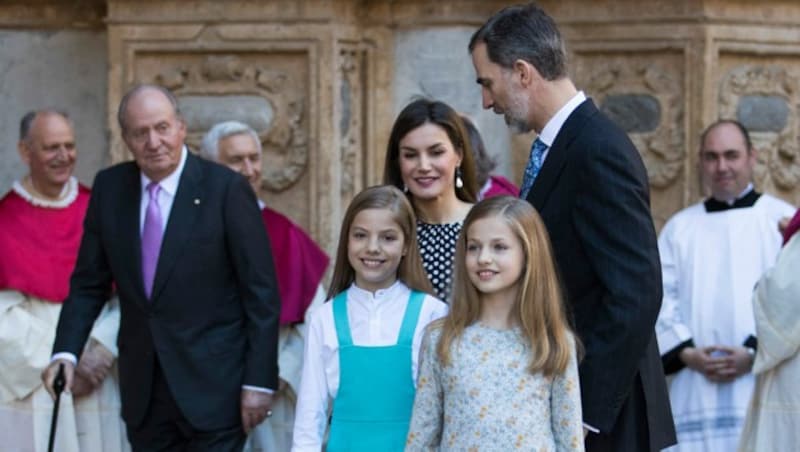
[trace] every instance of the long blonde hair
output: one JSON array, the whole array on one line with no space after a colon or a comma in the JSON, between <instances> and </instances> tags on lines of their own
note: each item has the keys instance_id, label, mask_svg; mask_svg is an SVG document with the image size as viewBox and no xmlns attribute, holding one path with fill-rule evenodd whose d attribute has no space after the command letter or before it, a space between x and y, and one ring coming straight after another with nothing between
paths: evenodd
<instances>
[{"instance_id":1,"label":"long blonde hair","mask_svg":"<svg viewBox=\"0 0 800 452\"><path fill-rule=\"evenodd\" d=\"M416 219L413 208L405 195L398 189L392 186L385 185L370 187L363 190L352 200L343 218L333 275L327 296L331 298L348 288L355 281L355 272L348 258L348 244L350 229L355 216L361 211L369 209L385 209L393 213L393 219L403 233L404 245L407 254L402 258L397 271L397 278L410 288L424 293L433 294L433 289L423 268L416 237Z\"/></svg>"},{"instance_id":2,"label":"long blonde hair","mask_svg":"<svg viewBox=\"0 0 800 452\"><path fill-rule=\"evenodd\" d=\"M523 271L518 281L519 290L511 312L531 350L531 358L527 370L532 374L541 372L548 376L564 373L571 357L572 348L569 338L570 328L564 309L562 295L546 228L537 212L525 201L507 195L484 200L475 205L466 217L456 248L454 284L454 292L449 313L440 323L442 333L437 348L438 357L446 366L450 361L450 350L453 343L460 338L466 328L479 320L481 309L480 294L470 280L465 267L467 242L470 226L477 220L492 217L500 218L506 222L522 244L525 261Z\"/></svg>"}]
</instances>

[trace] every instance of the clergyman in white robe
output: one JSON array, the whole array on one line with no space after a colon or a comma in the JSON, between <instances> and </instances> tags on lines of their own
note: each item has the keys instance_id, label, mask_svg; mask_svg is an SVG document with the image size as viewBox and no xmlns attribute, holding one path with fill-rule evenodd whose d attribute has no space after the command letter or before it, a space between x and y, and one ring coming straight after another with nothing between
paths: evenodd
<instances>
[{"instance_id":1,"label":"clergyman in white robe","mask_svg":"<svg viewBox=\"0 0 800 452\"><path fill-rule=\"evenodd\" d=\"M40 374L50 361L56 328L61 308L61 297L43 298L15 289L20 282L16 281L10 285L0 283L0 451L21 452L43 452L47 450L54 402L43 386ZM10 223L29 225L31 234L20 233L15 238L7 229L0 232L0 248L5 253L20 253L22 249L36 247L47 262L30 262L39 274L33 284L46 285L53 280L52 266L61 261L61 254L76 255L82 229L74 227L81 224L89 191L79 186L77 179L71 178L65 189L63 199L56 201L41 199L29 193L18 181L0 203L14 202L17 208L0 208L2 215L13 215L16 222L4 216L0 218L5 228ZM125 452L130 450L121 416L116 363L107 376L89 395L75 399L68 393L62 393L54 445L55 452ZM113 299L103 308L91 332L89 346L99 344L117 357L116 341L120 314L117 300ZM0 267L0 279L5 280L18 268L10 264L22 258L6 256ZM66 268L62 279L56 277L66 296L70 268ZM75 239L72 249L63 239L68 236ZM60 212L67 212L66 217L58 216Z\"/></svg>"},{"instance_id":2,"label":"clergyman in white robe","mask_svg":"<svg viewBox=\"0 0 800 452\"><path fill-rule=\"evenodd\" d=\"M663 275L664 295L661 312L656 327L659 346L667 372L678 370L669 383L670 400L679 444L667 450L685 452L736 451L754 381L752 374L746 374L728 383L714 383L703 374L687 367L676 357L684 347L729 346L743 346L754 349L757 345L751 300L754 286L762 274L773 265L781 246L781 237L777 226L779 219L793 215L794 207L769 195L761 195L751 190L732 206L716 208L713 199L693 205L679 212L668 221L658 238Z\"/></svg>"}]
</instances>

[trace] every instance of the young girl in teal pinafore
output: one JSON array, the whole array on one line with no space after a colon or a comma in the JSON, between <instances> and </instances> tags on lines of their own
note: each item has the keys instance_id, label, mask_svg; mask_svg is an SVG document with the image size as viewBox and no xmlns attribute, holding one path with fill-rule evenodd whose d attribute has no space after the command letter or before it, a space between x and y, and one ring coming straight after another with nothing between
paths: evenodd
<instances>
[{"instance_id":1,"label":"young girl in teal pinafore","mask_svg":"<svg viewBox=\"0 0 800 452\"><path fill-rule=\"evenodd\" d=\"M391 186L368 188L355 197L345 214L329 296L333 299L312 313L305 350L302 379L299 391L292 451L320 451L323 446L332 401L327 451L400 451L404 448L415 392L416 364L423 331L428 323L446 314L447 306L428 294L432 289L422 267L416 241L413 209L402 192Z\"/></svg>"}]
</instances>

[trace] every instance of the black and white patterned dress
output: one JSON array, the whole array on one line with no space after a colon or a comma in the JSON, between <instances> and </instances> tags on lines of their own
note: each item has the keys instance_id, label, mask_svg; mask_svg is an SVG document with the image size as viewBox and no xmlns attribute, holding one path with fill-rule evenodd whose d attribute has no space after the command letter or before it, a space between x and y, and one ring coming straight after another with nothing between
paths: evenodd
<instances>
[{"instance_id":1,"label":"black and white patterned dress","mask_svg":"<svg viewBox=\"0 0 800 452\"><path fill-rule=\"evenodd\" d=\"M420 251L424 268L435 290L437 297L448 304L451 297L452 277L456 242L462 227L462 222L443 224L430 224L417 221L417 233Z\"/></svg>"}]
</instances>

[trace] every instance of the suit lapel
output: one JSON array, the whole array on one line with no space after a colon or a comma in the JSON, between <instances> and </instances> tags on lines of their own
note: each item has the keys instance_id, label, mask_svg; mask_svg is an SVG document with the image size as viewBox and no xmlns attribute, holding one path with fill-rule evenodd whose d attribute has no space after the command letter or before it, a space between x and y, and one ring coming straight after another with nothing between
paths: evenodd
<instances>
[{"instance_id":1,"label":"suit lapel","mask_svg":"<svg viewBox=\"0 0 800 452\"><path fill-rule=\"evenodd\" d=\"M162 243L153 286L152 301L156 300L163 288L182 251L190 234L199 210L195 200L203 199L202 183L202 168L196 157L190 153L187 157L184 169L181 176L169 216Z\"/></svg>"},{"instance_id":2,"label":"suit lapel","mask_svg":"<svg viewBox=\"0 0 800 452\"><path fill-rule=\"evenodd\" d=\"M127 256L126 263L128 267L128 272L121 272L121 275L129 275L133 279L132 284L136 289L136 299L143 307L147 305L144 289L142 272L140 220L141 211L141 181L138 168L134 163L130 165L131 170L125 175L126 179L123 186L121 197L115 205L118 209L118 227L120 232L119 237L125 238L117 241L116 245L121 246L121 256Z\"/></svg>"},{"instance_id":3,"label":"suit lapel","mask_svg":"<svg viewBox=\"0 0 800 452\"><path fill-rule=\"evenodd\" d=\"M528 195L527 199L538 211L542 210L550 194L554 188L567 161L571 143L575 139L585 123L592 115L598 111L591 99L587 99L572 112L562 126L557 135L553 144L549 150L543 165Z\"/></svg>"}]
</instances>

